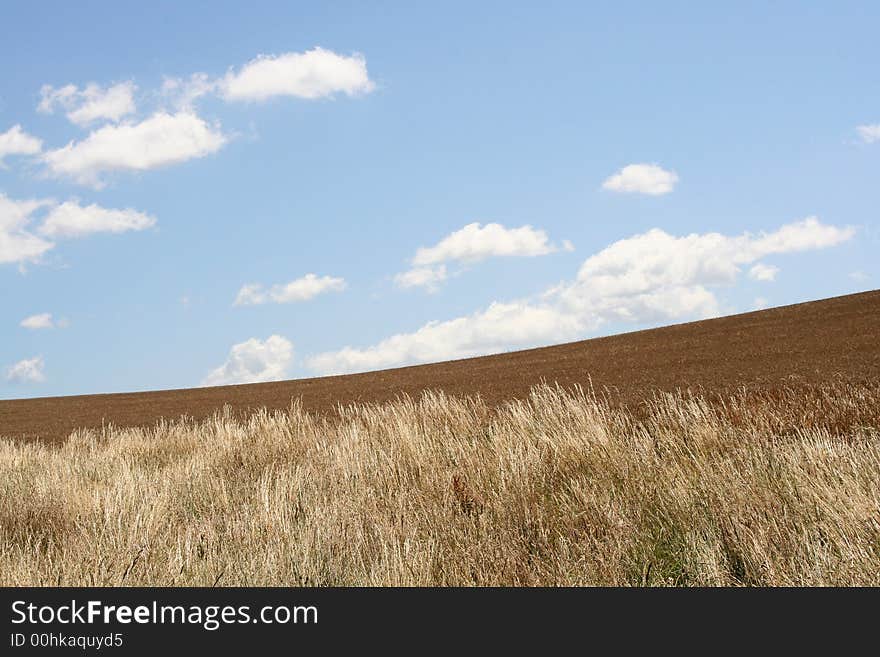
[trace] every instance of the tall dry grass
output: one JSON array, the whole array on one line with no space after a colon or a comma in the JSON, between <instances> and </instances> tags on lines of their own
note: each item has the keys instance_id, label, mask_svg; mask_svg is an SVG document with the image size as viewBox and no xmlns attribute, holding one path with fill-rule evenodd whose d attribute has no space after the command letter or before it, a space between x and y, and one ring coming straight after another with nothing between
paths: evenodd
<instances>
[{"instance_id":1,"label":"tall dry grass","mask_svg":"<svg viewBox=\"0 0 880 657\"><path fill-rule=\"evenodd\" d=\"M435 393L382 405L343 408L335 418L315 418L295 404L286 412L259 412L243 420L226 411L205 422L167 422L149 430L121 429L75 433L62 447L0 441L0 585L880 585L880 385L865 385L712 400L690 395L660 395L632 413L587 393L539 386L527 400L491 410L477 399L457 399Z\"/></svg>"}]
</instances>

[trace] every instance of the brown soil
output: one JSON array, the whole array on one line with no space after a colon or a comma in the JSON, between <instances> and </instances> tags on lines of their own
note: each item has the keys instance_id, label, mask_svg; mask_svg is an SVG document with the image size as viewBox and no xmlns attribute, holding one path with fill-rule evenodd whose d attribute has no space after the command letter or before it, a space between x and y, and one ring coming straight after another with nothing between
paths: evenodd
<instances>
[{"instance_id":1,"label":"brown soil","mask_svg":"<svg viewBox=\"0 0 880 657\"><path fill-rule=\"evenodd\" d=\"M491 404L526 395L532 385L544 381L569 386L576 384L609 390L623 402L637 402L654 390L697 389L712 393L732 392L743 387L758 390L821 385L828 382L880 382L880 290L790 306L547 347L476 358L351 375L257 384L137 393L108 394L0 401L0 436L60 441L74 428L151 425L161 418L206 417L227 403L241 413L258 407L287 408L293 398L301 398L305 408L330 412L339 404L386 401L404 393L412 395L426 389L440 389L453 394L479 394Z\"/></svg>"}]
</instances>

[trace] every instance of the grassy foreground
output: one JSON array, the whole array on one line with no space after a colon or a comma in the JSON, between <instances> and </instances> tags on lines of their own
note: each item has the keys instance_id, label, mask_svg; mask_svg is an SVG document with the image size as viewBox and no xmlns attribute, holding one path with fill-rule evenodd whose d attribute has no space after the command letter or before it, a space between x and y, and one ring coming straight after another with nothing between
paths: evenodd
<instances>
[{"instance_id":1,"label":"grassy foreground","mask_svg":"<svg viewBox=\"0 0 880 657\"><path fill-rule=\"evenodd\" d=\"M661 395L630 412L587 393L539 386L527 400L491 410L477 399L457 399L434 393L383 405L343 408L336 418L317 418L293 404L289 411L238 418L228 411L202 423L180 421L145 430L108 428L101 432L77 432L61 447L0 441L0 585L880 585L880 385L871 384L709 400L691 395Z\"/></svg>"}]
</instances>

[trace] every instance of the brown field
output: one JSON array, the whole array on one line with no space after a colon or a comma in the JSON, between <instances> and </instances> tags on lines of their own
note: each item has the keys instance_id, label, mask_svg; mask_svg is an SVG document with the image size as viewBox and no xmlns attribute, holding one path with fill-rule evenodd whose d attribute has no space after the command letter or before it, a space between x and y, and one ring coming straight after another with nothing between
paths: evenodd
<instances>
[{"instance_id":1,"label":"brown field","mask_svg":"<svg viewBox=\"0 0 880 657\"><path fill-rule=\"evenodd\" d=\"M406 394L417 397L425 389L437 389L458 397L478 394L490 407L507 400L525 398L534 385L544 381L567 387L579 385L605 391L622 402L639 402L656 391L691 390L724 395L743 389L767 394L789 388L811 388L832 383L880 382L880 290L744 314L499 355L360 374L258 384L178 390L0 401L0 436L57 441L66 438L75 428L99 428L106 423L116 426L151 426L161 418L207 418L227 404L242 417L257 409L286 409L296 397L307 411L332 411L340 404L385 402Z\"/></svg>"}]
</instances>

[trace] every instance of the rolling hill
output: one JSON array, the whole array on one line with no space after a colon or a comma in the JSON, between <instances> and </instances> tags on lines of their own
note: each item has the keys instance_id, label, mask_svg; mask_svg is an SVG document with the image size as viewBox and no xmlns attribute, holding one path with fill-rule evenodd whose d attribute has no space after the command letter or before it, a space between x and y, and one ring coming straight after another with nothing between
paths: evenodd
<instances>
[{"instance_id":1,"label":"rolling hill","mask_svg":"<svg viewBox=\"0 0 880 657\"><path fill-rule=\"evenodd\" d=\"M135 393L104 394L0 401L0 436L51 441L63 440L74 428L151 425L161 418L206 417L227 403L241 413L259 407L286 408L293 398L300 398L307 409L330 412L339 404L386 401L404 393L413 395L430 388L458 395L479 394L491 404L526 395L533 384L543 381L569 386L576 384L610 389L622 402L636 402L654 390L697 389L721 393L741 388L767 389L820 384L834 380L856 382L880 380L880 290L547 347L476 358L349 375L255 384Z\"/></svg>"}]
</instances>

